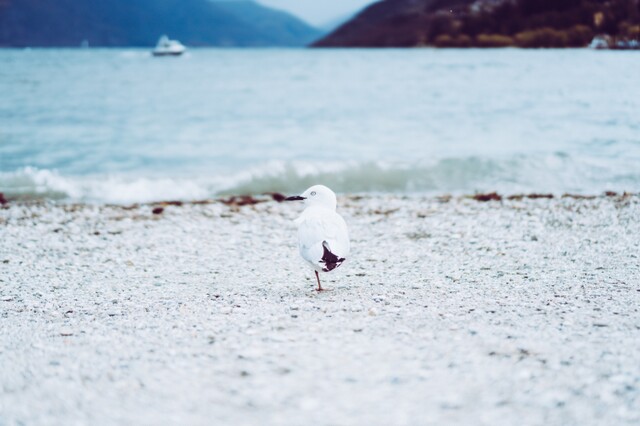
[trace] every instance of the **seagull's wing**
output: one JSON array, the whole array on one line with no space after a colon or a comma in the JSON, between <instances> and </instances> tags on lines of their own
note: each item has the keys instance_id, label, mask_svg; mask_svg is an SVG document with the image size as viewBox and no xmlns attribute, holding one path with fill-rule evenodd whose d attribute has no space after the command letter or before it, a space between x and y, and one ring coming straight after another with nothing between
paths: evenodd
<instances>
[{"instance_id":1,"label":"seagull's wing","mask_svg":"<svg viewBox=\"0 0 640 426\"><path fill-rule=\"evenodd\" d=\"M331 270L340 265L348 255L350 247L347 226L343 218L335 212L324 210L326 211L310 212L302 216L298 222L299 226L298 231L299 248L301 256L319 270Z\"/></svg>"}]
</instances>

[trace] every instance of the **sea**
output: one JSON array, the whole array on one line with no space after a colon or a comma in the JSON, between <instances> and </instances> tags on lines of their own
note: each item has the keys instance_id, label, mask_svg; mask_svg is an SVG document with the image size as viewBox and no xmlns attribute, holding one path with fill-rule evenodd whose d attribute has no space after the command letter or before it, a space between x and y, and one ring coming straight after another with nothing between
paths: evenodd
<instances>
[{"instance_id":1,"label":"sea","mask_svg":"<svg viewBox=\"0 0 640 426\"><path fill-rule=\"evenodd\" d=\"M631 51L482 49L190 49L183 57L155 58L145 49L0 49L0 190L7 199L32 199L65 202L128 203L164 200L199 200L231 194L298 193L313 184L322 183L340 193L459 194L493 191L504 193L598 194L607 191L640 192L640 54Z\"/></svg>"}]
</instances>

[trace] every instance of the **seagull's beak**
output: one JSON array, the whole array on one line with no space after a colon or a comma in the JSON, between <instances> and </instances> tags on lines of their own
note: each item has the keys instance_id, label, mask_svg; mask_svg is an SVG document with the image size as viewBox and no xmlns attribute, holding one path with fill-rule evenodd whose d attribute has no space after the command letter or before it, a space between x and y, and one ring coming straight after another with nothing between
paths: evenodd
<instances>
[{"instance_id":1,"label":"seagull's beak","mask_svg":"<svg viewBox=\"0 0 640 426\"><path fill-rule=\"evenodd\" d=\"M291 196L284 199L284 201L301 201L306 199L306 197L304 197L297 195L299 196Z\"/></svg>"}]
</instances>

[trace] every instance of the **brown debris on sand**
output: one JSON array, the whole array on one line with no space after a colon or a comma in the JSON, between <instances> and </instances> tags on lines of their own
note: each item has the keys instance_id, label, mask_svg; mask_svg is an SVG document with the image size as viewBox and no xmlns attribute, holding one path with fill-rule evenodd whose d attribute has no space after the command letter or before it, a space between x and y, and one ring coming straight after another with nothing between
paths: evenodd
<instances>
[{"instance_id":1,"label":"brown debris on sand","mask_svg":"<svg viewBox=\"0 0 640 426\"><path fill-rule=\"evenodd\" d=\"M508 200L512 200L519 201L525 199L523 198L536 199L553 199L555 195L551 194L532 193L530 194L517 194L511 195L507 197Z\"/></svg>"},{"instance_id":2,"label":"brown debris on sand","mask_svg":"<svg viewBox=\"0 0 640 426\"><path fill-rule=\"evenodd\" d=\"M181 206L185 203L181 201L161 201L163 202L158 202L154 203L154 205L163 206L163 207L170 206Z\"/></svg>"},{"instance_id":3,"label":"brown debris on sand","mask_svg":"<svg viewBox=\"0 0 640 426\"><path fill-rule=\"evenodd\" d=\"M554 198L553 194L543 194L534 193L527 195L527 198L532 199L552 199Z\"/></svg>"},{"instance_id":4,"label":"brown debris on sand","mask_svg":"<svg viewBox=\"0 0 640 426\"><path fill-rule=\"evenodd\" d=\"M589 195L573 194L566 193L562 195L562 198L569 198L579 200L591 200L596 198L597 197L593 195Z\"/></svg>"},{"instance_id":5,"label":"brown debris on sand","mask_svg":"<svg viewBox=\"0 0 640 426\"><path fill-rule=\"evenodd\" d=\"M371 211L372 214L379 215L388 216L400 210L399 208L394 208L392 209L385 209L387 210L380 209L376 209Z\"/></svg>"},{"instance_id":6,"label":"brown debris on sand","mask_svg":"<svg viewBox=\"0 0 640 426\"><path fill-rule=\"evenodd\" d=\"M249 205L253 205L261 203L266 202L266 200L261 200L257 199L250 195L242 195L238 196L232 196L227 199L220 199L219 201L226 205L231 206L237 207Z\"/></svg>"},{"instance_id":7,"label":"brown debris on sand","mask_svg":"<svg viewBox=\"0 0 640 426\"><path fill-rule=\"evenodd\" d=\"M205 205L212 204L216 202L217 201L209 199L205 199L203 200L199 200L193 201L189 204L196 205Z\"/></svg>"},{"instance_id":8,"label":"brown debris on sand","mask_svg":"<svg viewBox=\"0 0 640 426\"><path fill-rule=\"evenodd\" d=\"M284 201L286 198L286 196L280 193L276 192L267 192L263 194L271 196L272 200L273 200L279 203Z\"/></svg>"},{"instance_id":9,"label":"brown debris on sand","mask_svg":"<svg viewBox=\"0 0 640 426\"><path fill-rule=\"evenodd\" d=\"M477 201L483 202L494 201L501 201L503 197L496 192L491 192L493 193L477 194L473 195L472 198Z\"/></svg>"}]
</instances>

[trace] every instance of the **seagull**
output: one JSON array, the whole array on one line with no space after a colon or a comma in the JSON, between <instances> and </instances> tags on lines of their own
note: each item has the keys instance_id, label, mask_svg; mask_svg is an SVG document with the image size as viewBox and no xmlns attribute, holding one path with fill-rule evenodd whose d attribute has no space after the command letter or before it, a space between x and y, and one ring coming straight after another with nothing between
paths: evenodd
<instances>
[{"instance_id":1,"label":"seagull","mask_svg":"<svg viewBox=\"0 0 640 426\"><path fill-rule=\"evenodd\" d=\"M349 254L350 244L346 222L340 215L336 213L337 202L335 192L323 185L314 185L300 195L288 197L284 201L303 201L306 207L300 217L294 221L298 226L298 244L300 256L314 268L318 286L317 291L323 291L320 281L319 272L329 272L341 265Z\"/></svg>"}]
</instances>

